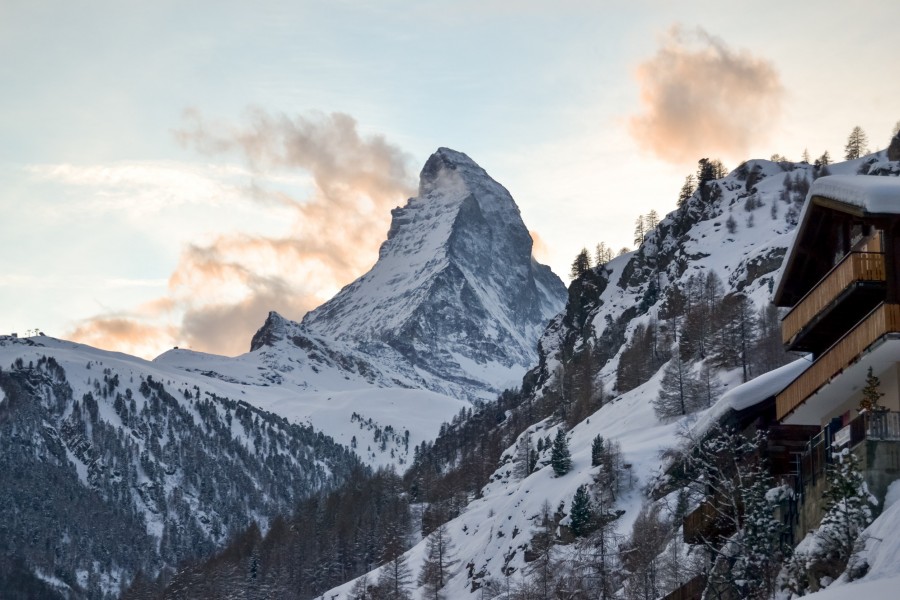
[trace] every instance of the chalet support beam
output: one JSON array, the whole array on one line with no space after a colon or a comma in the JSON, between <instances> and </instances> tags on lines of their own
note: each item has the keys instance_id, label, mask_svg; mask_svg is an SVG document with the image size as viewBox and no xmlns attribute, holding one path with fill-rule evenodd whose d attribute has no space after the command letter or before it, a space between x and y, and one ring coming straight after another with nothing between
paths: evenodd
<instances>
[{"instance_id":1,"label":"chalet support beam","mask_svg":"<svg viewBox=\"0 0 900 600\"><path fill-rule=\"evenodd\" d=\"M884 233L884 237L887 291L886 300L887 304L896 304L900 303L900 222L893 220L885 228Z\"/></svg>"}]
</instances>

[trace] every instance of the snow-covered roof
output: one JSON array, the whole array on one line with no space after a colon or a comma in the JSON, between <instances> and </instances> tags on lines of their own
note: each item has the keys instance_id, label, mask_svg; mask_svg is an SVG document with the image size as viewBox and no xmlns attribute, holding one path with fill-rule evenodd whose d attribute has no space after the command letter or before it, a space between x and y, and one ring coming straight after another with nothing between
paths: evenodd
<instances>
[{"instance_id":1,"label":"snow-covered roof","mask_svg":"<svg viewBox=\"0 0 900 600\"><path fill-rule=\"evenodd\" d=\"M864 209L867 213L878 214L900 214L900 178L859 175L835 175L818 178L814 181L809 192L809 198L817 196L828 198Z\"/></svg>"},{"instance_id":2,"label":"snow-covered roof","mask_svg":"<svg viewBox=\"0 0 900 600\"><path fill-rule=\"evenodd\" d=\"M696 432L702 432L707 430L730 410L739 411L749 408L779 393L804 372L813 362L807 358L801 358L781 367L765 373L750 381L742 384L725 393L691 428Z\"/></svg>"},{"instance_id":3,"label":"snow-covered roof","mask_svg":"<svg viewBox=\"0 0 900 600\"><path fill-rule=\"evenodd\" d=\"M802 358L763 374L758 377L731 390L723 395L717 404L720 410L731 409L736 411L748 408L780 392L804 372L813 363L808 358Z\"/></svg>"},{"instance_id":4,"label":"snow-covered roof","mask_svg":"<svg viewBox=\"0 0 900 600\"><path fill-rule=\"evenodd\" d=\"M798 244L809 219L813 204L812 199L818 197L834 200L858 208L869 214L900 214L900 178L894 177L863 175L831 175L816 179L812 184L801 212L796 235L778 279L774 296L777 304L784 289L786 279L789 275Z\"/></svg>"}]
</instances>

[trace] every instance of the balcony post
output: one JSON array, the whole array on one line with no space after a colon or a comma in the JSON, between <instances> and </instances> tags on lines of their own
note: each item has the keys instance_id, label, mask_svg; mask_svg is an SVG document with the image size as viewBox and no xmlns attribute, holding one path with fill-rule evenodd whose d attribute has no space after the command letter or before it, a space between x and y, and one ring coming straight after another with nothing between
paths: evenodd
<instances>
[{"instance_id":1,"label":"balcony post","mask_svg":"<svg viewBox=\"0 0 900 600\"><path fill-rule=\"evenodd\" d=\"M896 219L892 219L884 230L884 234L885 268L887 289L886 302L889 304L896 304L900 303L900 225Z\"/></svg>"}]
</instances>

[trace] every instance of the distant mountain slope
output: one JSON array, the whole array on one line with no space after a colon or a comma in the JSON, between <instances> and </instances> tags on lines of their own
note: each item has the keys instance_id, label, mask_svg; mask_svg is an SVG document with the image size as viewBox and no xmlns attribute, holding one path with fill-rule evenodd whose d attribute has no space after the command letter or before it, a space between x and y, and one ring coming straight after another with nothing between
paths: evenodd
<instances>
[{"instance_id":1,"label":"distant mountain slope","mask_svg":"<svg viewBox=\"0 0 900 600\"><path fill-rule=\"evenodd\" d=\"M163 368L135 358L41 337L27 340L2 337L0 343L0 553L24 559L30 568L67 585L75 596L99 597L104 593L115 593L139 571L154 575L160 568L208 554L255 519L262 522L292 509L300 498L343 482L362 465L352 451L305 425L288 421L246 403L238 386Z\"/></svg>"}]
</instances>

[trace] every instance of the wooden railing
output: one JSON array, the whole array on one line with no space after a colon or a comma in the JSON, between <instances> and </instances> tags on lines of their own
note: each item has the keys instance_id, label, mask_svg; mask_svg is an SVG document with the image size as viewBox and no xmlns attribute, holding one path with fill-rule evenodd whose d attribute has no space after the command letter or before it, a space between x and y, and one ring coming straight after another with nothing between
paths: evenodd
<instances>
[{"instance_id":1,"label":"wooden railing","mask_svg":"<svg viewBox=\"0 0 900 600\"><path fill-rule=\"evenodd\" d=\"M847 427L849 435L847 437L850 448L865 440L880 441L900 441L900 413L878 410L864 413L854 419Z\"/></svg>"},{"instance_id":2,"label":"wooden railing","mask_svg":"<svg viewBox=\"0 0 900 600\"><path fill-rule=\"evenodd\" d=\"M782 321L782 339L785 344L789 343L798 332L854 282L861 281L886 281L884 253L860 252L850 252L834 267L795 305Z\"/></svg>"},{"instance_id":3,"label":"wooden railing","mask_svg":"<svg viewBox=\"0 0 900 600\"><path fill-rule=\"evenodd\" d=\"M784 390L776 396L776 407L777 419L781 420L801 404L810 396L858 358L862 352L887 333L900 332L900 305L882 303L874 309L852 329L835 343L824 353L803 373Z\"/></svg>"}]
</instances>

